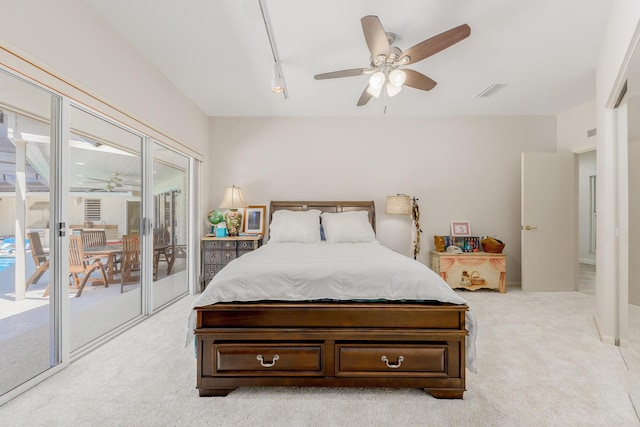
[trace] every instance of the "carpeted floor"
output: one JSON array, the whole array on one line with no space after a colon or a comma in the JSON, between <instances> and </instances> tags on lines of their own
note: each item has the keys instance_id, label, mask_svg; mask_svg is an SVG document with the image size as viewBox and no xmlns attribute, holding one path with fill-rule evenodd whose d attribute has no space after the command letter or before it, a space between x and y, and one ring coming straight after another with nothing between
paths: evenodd
<instances>
[{"instance_id":1,"label":"carpeted floor","mask_svg":"<svg viewBox=\"0 0 640 427\"><path fill-rule=\"evenodd\" d=\"M628 372L617 347L604 344L598 339L593 319L593 296L578 292L528 293L510 287L505 295L490 291L462 292L478 318L479 332L477 344L478 374L467 372L467 390L462 401L437 400L420 390L408 389L241 388L222 398L200 398L195 388L195 361L192 347L185 347L186 319L193 297L187 297L75 362L71 366L0 408L0 426L169 426L208 425L374 426L383 425L478 426L640 426L629 396Z\"/></svg>"}]
</instances>

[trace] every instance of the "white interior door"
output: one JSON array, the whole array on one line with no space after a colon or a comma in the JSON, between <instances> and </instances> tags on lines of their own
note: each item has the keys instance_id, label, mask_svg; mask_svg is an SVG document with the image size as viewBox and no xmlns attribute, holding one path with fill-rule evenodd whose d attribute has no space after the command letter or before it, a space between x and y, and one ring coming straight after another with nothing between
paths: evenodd
<instances>
[{"instance_id":1,"label":"white interior door","mask_svg":"<svg viewBox=\"0 0 640 427\"><path fill-rule=\"evenodd\" d=\"M527 291L572 291L577 289L577 277L578 266L577 257L578 243L577 238L578 224L577 195L575 190L577 169L575 155L571 153L522 153L522 182L521 203L522 229L521 233L522 255L522 290Z\"/></svg>"}]
</instances>

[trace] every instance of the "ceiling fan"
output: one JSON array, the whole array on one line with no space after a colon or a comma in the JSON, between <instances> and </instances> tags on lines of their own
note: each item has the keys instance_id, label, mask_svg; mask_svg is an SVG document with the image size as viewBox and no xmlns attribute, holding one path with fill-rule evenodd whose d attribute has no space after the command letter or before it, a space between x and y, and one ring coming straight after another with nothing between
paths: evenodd
<instances>
[{"instance_id":1,"label":"ceiling fan","mask_svg":"<svg viewBox=\"0 0 640 427\"><path fill-rule=\"evenodd\" d=\"M395 34L385 31L378 17L373 15L369 15L361 18L362 27L367 45L371 54L369 68L350 69L319 74L313 77L318 80L364 75L370 75L369 81L358 101L357 106L363 106L373 97L377 98L385 87L387 95L394 96L399 93L403 86L407 86L426 91L431 90L438 83L423 74L413 70L400 67L418 62L443 50L464 39L470 35L470 27L466 24L460 25L421 42L403 52L393 44L395 40Z\"/></svg>"},{"instance_id":2,"label":"ceiling fan","mask_svg":"<svg viewBox=\"0 0 640 427\"><path fill-rule=\"evenodd\" d=\"M119 191L119 189L123 188L124 184L122 179L118 173L114 173L113 176L108 179L92 178L86 178L95 182L100 182L105 184L103 188L92 189L91 191L103 191L110 192Z\"/></svg>"}]
</instances>

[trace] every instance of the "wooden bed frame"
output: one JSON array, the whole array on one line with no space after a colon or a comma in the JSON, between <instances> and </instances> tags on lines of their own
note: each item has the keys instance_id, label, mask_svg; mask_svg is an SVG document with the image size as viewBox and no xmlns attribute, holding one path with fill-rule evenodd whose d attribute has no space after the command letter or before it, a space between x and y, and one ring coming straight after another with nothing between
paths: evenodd
<instances>
[{"instance_id":1,"label":"wooden bed frame","mask_svg":"<svg viewBox=\"0 0 640 427\"><path fill-rule=\"evenodd\" d=\"M443 303L353 302L262 302L251 303L221 303L197 308L197 323L195 331L197 346L197 386L200 396L224 396L241 386L401 387L422 388L436 398L462 398L465 390L465 316L468 306ZM270 215L279 209L296 210L318 209L324 212L341 212L366 209L375 231L375 211L373 202L271 202Z\"/></svg>"}]
</instances>

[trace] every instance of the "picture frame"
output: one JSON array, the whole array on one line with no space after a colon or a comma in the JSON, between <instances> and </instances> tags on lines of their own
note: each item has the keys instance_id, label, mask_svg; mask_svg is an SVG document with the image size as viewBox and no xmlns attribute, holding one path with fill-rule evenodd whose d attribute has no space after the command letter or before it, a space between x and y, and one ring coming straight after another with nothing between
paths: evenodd
<instances>
[{"instance_id":1,"label":"picture frame","mask_svg":"<svg viewBox=\"0 0 640 427\"><path fill-rule=\"evenodd\" d=\"M461 236L471 236L471 230L469 221L451 221L451 235L456 237Z\"/></svg>"},{"instance_id":2,"label":"picture frame","mask_svg":"<svg viewBox=\"0 0 640 427\"><path fill-rule=\"evenodd\" d=\"M249 206L245 208L244 217L244 234L265 234L266 214L266 206Z\"/></svg>"}]
</instances>

